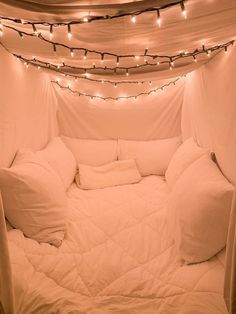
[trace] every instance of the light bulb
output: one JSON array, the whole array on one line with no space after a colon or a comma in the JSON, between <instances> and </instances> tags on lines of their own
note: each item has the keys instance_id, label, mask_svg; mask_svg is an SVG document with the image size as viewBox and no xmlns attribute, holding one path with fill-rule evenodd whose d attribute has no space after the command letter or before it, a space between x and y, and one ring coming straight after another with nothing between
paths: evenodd
<instances>
[{"instance_id":1,"label":"light bulb","mask_svg":"<svg viewBox=\"0 0 236 314\"><path fill-rule=\"evenodd\" d=\"M136 23L136 16L134 15L132 15L131 18L132 23Z\"/></svg>"},{"instance_id":2,"label":"light bulb","mask_svg":"<svg viewBox=\"0 0 236 314\"><path fill-rule=\"evenodd\" d=\"M70 23L69 25L68 23L68 34L67 35L69 40L72 38L71 27Z\"/></svg>"},{"instance_id":3,"label":"light bulb","mask_svg":"<svg viewBox=\"0 0 236 314\"><path fill-rule=\"evenodd\" d=\"M87 50L85 50L83 58L85 61L87 58Z\"/></svg>"},{"instance_id":4,"label":"light bulb","mask_svg":"<svg viewBox=\"0 0 236 314\"><path fill-rule=\"evenodd\" d=\"M129 76L129 72L127 68L126 71L126 76Z\"/></svg>"},{"instance_id":5,"label":"light bulb","mask_svg":"<svg viewBox=\"0 0 236 314\"><path fill-rule=\"evenodd\" d=\"M157 24L160 28L161 26L161 20L160 11L158 10L156 11L157 15Z\"/></svg>"},{"instance_id":6,"label":"light bulb","mask_svg":"<svg viewBox=\"0 0 236 314\"><path fill-rule=\"evenodd\" d=\"M186 20L187 17L187 12L185 8L184 1L181 1L180 4L182 12L182 14Z\"/></svg>"},{"instance_id":7,"label":"light bulb","mask_svg":"<svg viewBox=\"0 0 236 314\"><path fill-rule=\"evenodd\" d=\"M50 39L52 39L53 35L53 25L50 25L50 35L49 33Z\"/></svg>"},{"instance_id":8,"label":"light bulb","mask_svg":"<svg viewBox=\"0 0 236 314\"><path fill-rule=\"evenodd\" d=\"M116 63L118 67L119 64L119 56L117 56Z\"/></svg>"},{"instance_id":9,"label":"light bulb","mask_svg":"<svg viewBox=\"0 0 236 314\"><path fill-rule=\"evenodd\" d=\"M88 17L84 17L83 20L83 22L88 22Z\"/></svg>"}]
</instances>

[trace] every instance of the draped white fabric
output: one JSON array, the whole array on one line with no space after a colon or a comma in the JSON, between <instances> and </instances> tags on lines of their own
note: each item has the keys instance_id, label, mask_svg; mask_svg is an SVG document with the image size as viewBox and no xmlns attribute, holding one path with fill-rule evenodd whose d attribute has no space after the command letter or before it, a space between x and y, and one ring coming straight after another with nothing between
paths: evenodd
<instances>
[{"instance_id":1,"label":"draped white fabric","mask_svg":"<svg viewBox=\"0 0 236 314\"><path fill-rule=\"evenodd\" d=\"M50 81L59 75L49 70L38 70L31 66L27 69L23 64L0 47L0 65L1 69L0 82L1 103L0 108L0 144L2 148L0 156L0 166L9 166L17 148L27 146L34 148L42 148L57 131L56 111L58 106L58 119L60 133L74 137L103 139L108 138L145 139L164 138L181 134L181 110L183 102L182 131L184 138L193 134L203 146L211 147L215 151L220 167L226 176L236 185L236 163L235 94L234 87L236 68L236 48L230 48L227 56L222 52L208 63L209 59L204 53L195 64L193 58L183 58L177 61L172 71L165 65L133 69L127 78L122 71L115 75L110 72L93 70L90 77L100 79L148 81L140 85L124 85L114 88L110 85L78 79L77 83L67 77L60 76L63 84L71 83L74 89L94 95L110 96L135 95L141 92L147 92L183 74L199 69L186 78L181 78L176 85L165 88L163 92L148 96L141 96L137 100L105 101L71 95L66 91L62 92L58 87L54 87ZM162 28L157 27L155 13L145 13L138 16L136 24L132 24L129 17L82 24L72 27L72 41L67 40L67 28L60 26L55 28L53 41L75 47L82 47L93 50L118 54L142 54L147 46L150 53L164 55L174 55L181 51L193 51L204 44L209 47L227 42L236 38L236 0L187 0L186 5L188 19L183 19L179 5L162 12ZM6 0L0 2L0 16L28 19L32 21L67 21L88 15L116 14L122 11L133 11L153 5L157 6L170 2L169 0L149 1L99 0L47 1L43 0L33 1ZM9 51L30 58L34 57L53 63L89 67L94 63L100 66L100 56L89 52L87 60L83 60L83 53L78 53L72 58L68 49L58 47L55 55L52 45L33 36L25 36L21 39L18 33L4 26L4 34L0 40ZM227 249L226 281L225 296L231 313L235 312L235 270L236 265L235 250L235 212L233 208L231 219ZM2 24L32 33L32 26L11 23L3 20ZM105 55L104 66L116 67L116 59ZM40 27L36 28L49 40L49 26ZM138 63L132 58L122 62L122 66L132 66ZM69 73L75 74L79 71L67 69Z\"/></svg>"},{"instance_id":2,"label":"draped white fabric","mask_svg":"<svg viewBox=\"0 0 236 314\"><path fill-rule=\"evenodd\" d=\"M236 113L236 109L235 105L236 101L235 87L236 73L236 46L230 50L228 54L221 53L205 66L190 74L187 80L183 107L182 122L182 132L184 139L192 135L196 138L200 145L211 148L214 153L215 151L217 161L224 175L236 186L236 126L235 121ZM235 293L236 289L236 280L235 273L236 265L235 248L236 250L235 225L236 209L234 204L231 214L231 220L228 237L225 288L225 296L231 313L235 313L236 309L236 297Z\"/></svg>"}]
</instances>

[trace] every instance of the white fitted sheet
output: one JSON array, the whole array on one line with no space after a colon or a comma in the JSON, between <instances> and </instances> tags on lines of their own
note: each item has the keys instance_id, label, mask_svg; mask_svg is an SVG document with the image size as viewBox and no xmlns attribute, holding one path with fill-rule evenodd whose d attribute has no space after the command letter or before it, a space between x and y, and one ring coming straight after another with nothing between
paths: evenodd
<instances>
[{"instance_id":1,"label":"white fitted sheet","mask_svg":"<svg viewBox=\"0 0 236 314\"><path fill-rule=\"evenodd\" d=\"M68 214L68 232L62 246L58 249L47 244L39 244L35 241L24 237L20 230L8 230L8 235L13 274L17 314L39 313L128 314L218 314L227 313L223 298L224 258L224 251L207 262L189 266L181 266L176 263L172 242L169 238L166 226L166 211L165 206L168 196L168 186L162 177L154 176L144 177L140 183L128 185L88 191L79 190L74 183L68 192L70 207Z\"/></svg>"}]
</instances>

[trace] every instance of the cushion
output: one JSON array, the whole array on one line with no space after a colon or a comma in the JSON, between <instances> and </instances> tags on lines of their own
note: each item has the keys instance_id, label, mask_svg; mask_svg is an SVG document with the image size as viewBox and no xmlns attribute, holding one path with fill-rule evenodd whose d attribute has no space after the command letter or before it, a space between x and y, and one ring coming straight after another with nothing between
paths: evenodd
<instances>
[{"instance_id":1,"label":"cushion","mask_svg":"<svg viewBox=\"0 0 236 314\"><path fill-rule=\"evenodd\" d=\"M85 189L95 189L108 187L113 186L129 184L136 183L140 181L141 177L139 173L134 160L130 159L131 160L117 161L101 166L95 167L79 164L79 171L76 177L76 181L79 187Z\"/></svg>"},{"instance_id":2,"label":"cushion","mask_svg":"<svg viewBox=\"0 0 236 314\"><path fill-rule=\"evenodd\" d=\"M127 159L135 159L136 163L141 175L144 176L153 174L160 175L164 175L167 168L170 160L178 147L181 143L180 137L176 137L172 138L159 140L141 141L119 140L118 143L119 147L118 152L118 159L122 160Z\"/></svg>"},{"instance_id":3,"label":"cushion","mask_svg":"<svg viewBox=\"0 0 236 314\"><path fill-rule=\"evenodd\" d=\"M23 158L22 154L13 164L12 168L4 168L0 169L0 187L6 216L12 226L21 230L27 236L39 242L43 242L51 244L57 247L62 243L66 230L65 217L66 219L66 207L67 205L64 187L59 177L47 162L32 153L31 157L27 154L27 158Z\"/></svg>"},{"instance_id":4,"label":"cushion","mask_svg":"<svg viewBox=\"0 0 236 314\"><path fill-rule=\"evenodd\" d=\"M76 161L73 155L69 149L66 146L62 140L59 137L53 138L46 148L37 152L37 155L46 160L50 165L57 173L61 179L64 185L66 191L68 189L71 184L74 180L76 173Z\"/></svg>"},{"instance_id":5,"label":"cushion","mask_svg":"<svg viewBox=\"0 0 236 314\"><path fill-rule=\"evenodd\" d=\"M62 136L62 139L67 146L73 154L77 162L77 166L81 164L93 166L100 166L116 160L117 160L117 140L92 140L73 138Z\"/></svg>"},{"instance_id":6,"label":"cushion","mask_svg":"<svg viewBox=\"0 0 236 314\"><path fill-rule=\"evenodd\" d=\"M181 261L188 264L202 262L208 260L225 247L226 243L228 225L234 188L222 174L215 163L212 161L208 155L203 155L183 172L170 193L168 204L169 218L169 225L172 229L172 233L178 257Z\"/></svg>"},{"instance_id":7,"label":"cushion","mask_svg":"<svg viewBox=\"0 0 236 314\"><path fill-rule=\"evenodd\" d=\"M191 165L194 161L201 157L201 156L207 152L207 150L198 146L194 140L193 138L189 138L181 145L179 147L176 151L171 159L166 172L165 175L167 183L170 189L172 189L177 180L186 168Z\"/></svg>"}]
</instances>

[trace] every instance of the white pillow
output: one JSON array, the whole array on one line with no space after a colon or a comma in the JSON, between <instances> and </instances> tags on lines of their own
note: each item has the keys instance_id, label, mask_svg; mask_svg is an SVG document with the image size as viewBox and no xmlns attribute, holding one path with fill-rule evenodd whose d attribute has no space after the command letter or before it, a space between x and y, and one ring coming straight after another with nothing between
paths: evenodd
<instances>
[{"instance_id":1,"label":"white pillow","mask_svg":"<svg viewBox=\"0 0 236 314\"><path fill-rule=\"evenodd\" d=\"M23 155L14 162L12 168L4 168L0 169L0 187L6 216L12 226L21 230L27 236L39 242L49 243L57 247L61 244L66 232L66 226L65 222L67 202L64 187L59 177L47 162L32 153L31 159L29 153L26 160Z\"/></svg>"},{"instance_id":2,"label":"white pillow","mask_svg":"<svg viewBox=\"0 0 236 314\"><path fill-rule=\"evenodd\" d=\"M202 262L207 260L212 257L225 247L226 243L228 224L234 190L232 185L225 178L215 164L208 155L203 155L185 170L176 183L171 192L168 203L169 217L169 225L172 229L172 233L179 260L188 264Z\"/></svg>"},{"instance_id":3,"label":"white pillow","mask_svg":"<svg viewBox=\"0 0 236 314\"><path fill-rule=\"evenodd\" d=\"M103 188L111 186L115 186L135 183L139 182L141 179L140 173L139 173L134 160L130 159L131 160L117 161L101 166L95 167L79 164L79 171L76 177L76 181L79 187L83 189L94 189Z\"/></svg>"},{"instance_id":4,"label":"white pillow","mask_svg":"<svg viewBox=\"0 0 236 314\"><path fill-rule=\"evenodd\" d=\"M117 160L117 140L92 140L73 138L62 136L61 138L73 154L77 162L77 166L81 164L93 166L100 166L116 160Z\"/></svg>"},{"instance_id":5,"label":"white pillow","mask_svg":"<svg viewBox=\"0 0 236 314\"><path fill-rule=\"evenodd\" d=\"M65 190L67 190L74 180L76 173L76 161L72 153L71 152L62 141L58 136L50 141L46 148L35 153L39 156L48 162L52 168L56 171L59 176L64 184Z\"/></svg>"},{"instance_id":6,"label":"white pillow","mask_svg":"<svg viewBox=\"0 0 236 314\"><path fill-rule=\"evenodd\" d=\"M159 175L164 175L167 168L170 160L178 147L181 143L180 137L175 137L173 138L163 139L159 140L141 141L118 140L118 146L119 144L118 153L118 159L122 160L127 159L135 159L138 168L142 176L150 175L154 174Z\"/></svg>"},{"instance_id":7,"label":"white pillow","mask_svg":"<svg viewBox=\"0 0 236 314\"><path fill-rule=\"evenodd\" d=\"M178 148L171 159L166 172L165 175L168 186L172 189L177 180L186 168L191 165L194 161L201 157L201 156L207 152L207 150L198 146L194 140L193 138L189 138Z\"/></svg>"}]
</instances>

